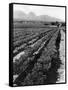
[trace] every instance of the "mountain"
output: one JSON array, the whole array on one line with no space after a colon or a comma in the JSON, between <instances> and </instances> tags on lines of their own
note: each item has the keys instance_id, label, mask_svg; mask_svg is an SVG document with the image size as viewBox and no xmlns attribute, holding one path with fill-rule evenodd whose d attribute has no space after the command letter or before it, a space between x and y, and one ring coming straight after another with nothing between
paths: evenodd
<instances>
[{"instance_id":1,"label":"mountain","mask_svg":"<svg viewBox=\"0 0 68 90\"><path fill-rule=\"evenodd\" d=\"M62 21L60 19L53 17L46 15L41 15L37 18L39 18L39 20L51 22L56 21Z\"/></svg>"},{"instance_id":2,"label":"mountain","mask_svg":"<svg viewBox=\"0 0 68 90\"><path fill-rule=\"evenodd\" d=\"M32 12L31 12L27 14L22 11L14 11L14 21L16 19L21 20L34 21L44 21L49 22L58 21L62 21L60 19L56 18L46 15L41 15L37 16Z\"/></svg>"},{"instance_id":3,"label":"mountain","mask_svg":"<svg viewBox=\"0 0 68 90\"><path fill-rule=\"evenodd\" d=\"M14 15L13 13L14 19L22 19L26 18L27 15L23 12L21 11L14 11Z\"/></svg>"}]
</instances>

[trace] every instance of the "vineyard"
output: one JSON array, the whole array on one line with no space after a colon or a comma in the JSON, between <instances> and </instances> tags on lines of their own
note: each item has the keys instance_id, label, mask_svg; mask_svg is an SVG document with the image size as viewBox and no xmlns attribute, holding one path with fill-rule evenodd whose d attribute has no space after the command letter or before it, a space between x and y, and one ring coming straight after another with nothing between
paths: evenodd
<instances>
[{"instance_id":1,"label":"vineyard","mask_svg":"<svg viewBox=\"0 0 68 90\"><path fill-rule=\"evenodd\" d=\"M16 86L22 86L35 85L52 84L56 83L56 82L58 78L58 74L57 70L60 66L61 60L60 62L59 53L59 47L61 34L60 33L60 29L56 27L44 28L46 27L42 28L42 27L40 28L14 28L13 37L13 85Z\"/></svg>"}]
</instances>

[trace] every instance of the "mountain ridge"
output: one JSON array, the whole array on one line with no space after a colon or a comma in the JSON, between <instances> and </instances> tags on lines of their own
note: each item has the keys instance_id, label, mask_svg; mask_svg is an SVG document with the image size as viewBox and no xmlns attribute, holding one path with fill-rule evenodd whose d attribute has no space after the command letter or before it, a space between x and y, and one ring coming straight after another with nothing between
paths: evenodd
<instances>
[{"instance_id":1,"label":"mountain ridge","mask_svg":"<svg viewBox=\"0 0 68 90\"><path fill-rule=\"evenodd\" d=\"M31 12L27 14L22 11L14 11L14 17L13 15L14 21L16 19L20 20L31 21L44 21L49 22L60 21L58 22L63 21L57 18L53 17L52 17L48 15L41 15L37 16L35 13Z\"/></svg>"}]
</instances>

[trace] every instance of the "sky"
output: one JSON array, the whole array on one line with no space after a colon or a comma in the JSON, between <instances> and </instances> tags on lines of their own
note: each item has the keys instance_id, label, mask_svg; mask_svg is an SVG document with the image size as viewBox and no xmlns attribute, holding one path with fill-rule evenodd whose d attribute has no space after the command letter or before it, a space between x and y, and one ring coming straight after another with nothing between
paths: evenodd
<instances>
[{"instance_id":1,"label":"sky","mask_svg":"<svg viewBox=\"0 0 68 90\"><path fill-rule=\"evenodd\" d=\"M58 7L44 6L39 6L25 5L21 5L15 4L13 10L16 11L18 10L19 12L19 10L22 11L27 14L31 12L35 13L37 15L49 15L49 16L57 18L63 20L61 21L65 21L65 7Z\"/></svg>"}]
</instances>

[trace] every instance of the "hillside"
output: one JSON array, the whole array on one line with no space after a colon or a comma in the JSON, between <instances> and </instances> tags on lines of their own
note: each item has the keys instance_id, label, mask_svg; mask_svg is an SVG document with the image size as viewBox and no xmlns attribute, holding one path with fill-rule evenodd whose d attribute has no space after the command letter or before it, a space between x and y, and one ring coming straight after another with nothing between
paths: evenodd
<instances>
[{"instance_id":1,"label":"hillside","mask_svg":"<svg viewBox=\"0 0 68 90\"><path fill-rule=\"evenodd\" d=\"M34 21L44 21L49 22L62 21L60 19L56 18L46 15L40 15L38 16L36 15L32 12L31 12L27 14L22 11L15 11L14 14L14 20L21 20Z\"/></svg>"}]
</instances>

